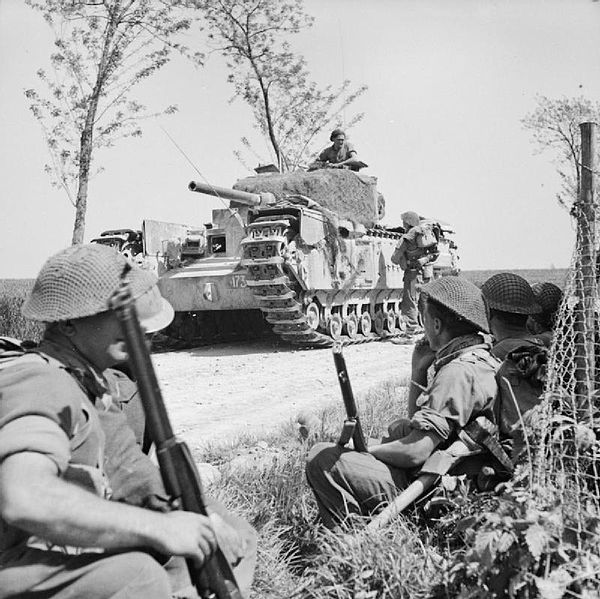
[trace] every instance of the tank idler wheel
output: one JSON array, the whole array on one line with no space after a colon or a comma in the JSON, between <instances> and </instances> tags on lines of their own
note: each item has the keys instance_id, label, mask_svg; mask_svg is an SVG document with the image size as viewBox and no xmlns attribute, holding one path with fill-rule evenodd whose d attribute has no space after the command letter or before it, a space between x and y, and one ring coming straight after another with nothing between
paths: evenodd
<instances>
[{"instance_id":1,"label":"tank idler wheel","mask_svg":"<svg viewBox=\"0 0 600 599\"><path fill-rule=\"evenodd\" d=\"M328 322L328 332L331 337L335 340L339 340L342 336L343 322L341 316L338 314L332 314Z\"/></svg>"},{"instance_id":2,"label":"tank idler wheel","mask_svg":"<svg viewBox=\"0 0 600 599\"><path fill-rule=\"evenodd\" d=\"M358 335L358 320L355 314L351 314L344 320L344 331L347 336L351 339L356 339Z\"/></svg>"},{"instance_id":3,"label":"tank idler wheel","mask_svg":"<svg viewBox=\"0 0 600 599\"><path fill-rule=\"evenodd\" d=\"M306 321L310 329L315 331L319 328L320 322L320 313L319 306L314 302L309 303L305 309Z\"/></svg>"},{"instance_id":4,"label":"tank idler wheel","mask_svg":"<svg viewBox=\"0 0 600 599\"><path fill-rule=\"evenodd\" d=\"M385 314L385 326L388 332L395 333L397 329L396 324L397 321L395 311L389 309Z\"/></svg>"},{"instance_id":5,"label":"tank idler wheel","mask_svg":"<svg viewBox=\"0 0 600 599\"><path fill-rule=\"evenodd\" d=\"M374 315L373 322L373 327L376 334L381 337L385 336L385 322L386 318L382 310L377 310Z\"/></svg>"},{"instance_id":6,"label":"tank idler wheel","mask_svg":"<svg viewBox=\"0 0 600 599\"><path fill-rule=\"evenodd\" d=\"M372 327L372 320L369 312L366 311L361 313L358 323L359 328L359 332L366 337L370 335Z\"/></svg>"}]
</instances>

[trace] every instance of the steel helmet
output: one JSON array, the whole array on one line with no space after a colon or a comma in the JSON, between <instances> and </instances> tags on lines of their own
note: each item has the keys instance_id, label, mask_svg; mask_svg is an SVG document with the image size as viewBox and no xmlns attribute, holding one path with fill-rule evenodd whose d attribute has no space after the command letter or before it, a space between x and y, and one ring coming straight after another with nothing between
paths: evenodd
<instances>
[{"instance_id":1,"label":"steel helmet","mask_svg":"<svg viewBox=\"0 0 600 599\"><path fill-rule=\"evenodd\" d=\"M151 272L130 264L125 257L113 248L98 244L85 244L72 246L50 257L42 267L29 296L22 306L22 314L29 319L49 323L82 318L108 311L113 294L120 286L125 269L129 269L127 275L132 296L136 301L136 309L141 323L147 332L152 332L162 329L170 323L174 314L172 306L161 296L157 286L157 277Z\"/></svg>"},{"instance_id":2,"label":"steel helmet","mask_svg":"<svg viewBox=\"0 0 600 599\"><path fill-rule=\"evenodd\" d=\"M494 275L487 279L482 286L481 289L489 308L510 313L529 315L541 312L541 307L537 302L532 289L528 282L522 277L513 273L507 272L503 272Z\"/></svg>"},{"instance_id":3,"label":"steel helmet","mask_svg":"<svg viewBox=\"0 0 600 599\"><path fill-rule=\"evenodd\" d=\"M421 294L433 300L444 307L457 316L473 325L480 331L489 333L489 326L486 306L481 291L476 285L465 279L454 276L447 276L432 281L421 288Z\"/></svg>"}]
</instances>

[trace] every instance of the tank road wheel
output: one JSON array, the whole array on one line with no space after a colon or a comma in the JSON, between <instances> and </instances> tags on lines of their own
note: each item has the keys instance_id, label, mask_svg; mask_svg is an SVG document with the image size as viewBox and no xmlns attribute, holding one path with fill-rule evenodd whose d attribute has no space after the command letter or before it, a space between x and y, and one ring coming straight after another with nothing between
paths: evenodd
<instances>
[{"instance_id":1,"label":"tank road wheel","mask_svg":"<svg viewBox=\"0 0 600 599\"><path fill-rule=\"evenodd\" d=\"M381 337L385 336L385 316L382 310L377 310L374 315L373 322L373 327L376 334Z\"/></svg>"},{"instance_id":2,"label":"tank road wheel","mask_svg":"<svg viewBox=\"0 0 600 599\"><path fill-rule=\"evenodd\" d=\"M396 323L397 321L395 311L389 309L385 314L385 326L388 332L392 333L392 334L397 332Z\"/></svg>"},{"instance_id":3,"label":"tank road wheel","mask_svg":"<svg viewBox=\"0 0 600 599\"><path fill-rule=\"evenodd\" d=\"M360 333L366 337L370 336L372 325L372 321L369 312L366 311L361 313L358 324Z\"/></svg>"},{"instance_id":4,"label":"tank road wheel","mask_svg":"<svg viewBox=\"0 0 600 599\"><path fill-rule=\"evenodd\" d=\"M400 332L405 332L406 328L406 323L402 314L400 307L399 307L394 311L397 319L397 325L396 325Z\"/></svg>"},{"instance_id":5,"label":"tank road wheel","mask_svg":"<svg viewBox=\"0 0 600 599\"><path fill-rule=\"evenodd\" d=\"M309 303L305 309L306 321L308 325L311 329L315 331L319 328L320 322L320 313L319 306L314 302Z\"/></svg>"},{"instance_id":6,"label":"tank road wheel","mask_svg":"<svg viewBox=\"0 0 600 599\"><path fill-rule=\"evenodd\" d=\"M356 339L358 335L358 320L355 314L351 314L344 320L344 330L347 335L350 339Z\"/></svg>"},{"instance_id":7,"label":"tank road wheel","mask_svg":"<svg viewBox=\"0 0 600 599\"><path fill-rule=\"evenodd\" d=\"M341 339L343 326L342 317L338 314L332 314L328 322L328 332L332 339L337 340Z\"/></svg>"}]
</instances>

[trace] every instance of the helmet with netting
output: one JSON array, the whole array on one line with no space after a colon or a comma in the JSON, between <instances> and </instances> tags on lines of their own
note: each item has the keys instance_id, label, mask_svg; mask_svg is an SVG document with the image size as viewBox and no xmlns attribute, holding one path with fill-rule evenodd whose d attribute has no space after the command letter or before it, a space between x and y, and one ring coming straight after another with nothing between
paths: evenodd
<instances>
[{"instance_id":1,"label":"helmet with netting","mask_svg":"<svg viewBox=\"0 0 600 599\"><path fill-rule=\"evenodd\" d=\"M111 247L98 244L85 244L70 247L50 257L42 267L29 296L22 306L22 313L26 318L47 323L59 322L92 316L109 310L112 296L121 284L123 275L126 271L131 295L135 299L141 323L148 320L155 331L169 324L173 315L173 309L161 296L156 286L157 278L152 272L131 265L124 256Z\"/></svg>"},{"instance_id":2,"label":"helmet with netting","mask_svg":"<svg viewBox=\"0 0 600 599\"><path fill-rule=\"evenodd\" d=\"M537 302L532 289L528 282L522 277L513 273L503 272L494 275L487 279L482 286L481 290L490 309L516 314L530 315L541 312L541 307Z\"/></svg>"},{"instance_id":3,"label":"helmet with netting","mask_svg":"<svg viewBox=\"0 0 600 599\"><path fill-rule=\"evenodd\" d=\"M543 313L553 313L557 311L562 300L562 291L558 286L550 282L541 282L532 285L532 290L537 302L541 306Z\"/></svg>"},{"instance_id":4,"label":"helmet with netting","mask_svg":"<svg viewBox=\"0 0 600 599\"><path fill-rule=\"evenodd\" d=\"M489 327L486 306L480 289L468 280L453 276L447 276L430 282L422 288L421 294L435 301L463 320L473 325L480 331L488 333Z\"/></svg>"},{"instance_id":5,"label":"helmet with netting","mask_svg":"<svg viewBox=\"0 0 600 599\"><path fill-rule=\"evenodd\" d=\"M563 295L561 289L556 285L550 282L542 282L532 285L532 290L536 299L537 303L541 306L542 310L539 314L532 315L532 318L547 328L551 328L561 303Z\"/></svg>"}]
</instances>

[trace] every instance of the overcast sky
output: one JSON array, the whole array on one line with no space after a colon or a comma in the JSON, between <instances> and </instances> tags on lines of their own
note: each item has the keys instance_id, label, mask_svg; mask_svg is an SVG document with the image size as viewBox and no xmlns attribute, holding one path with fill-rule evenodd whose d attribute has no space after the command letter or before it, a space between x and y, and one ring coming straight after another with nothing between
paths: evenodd
<instances>
[{"instance_id":1,"label":"overcast sky","mask_svg":"<svg viewBox=\"0 0 600 599\"><path fill-rule=\"evenodd\" d=\"M345 78L370 87L350 111L364 111L364 120L348 133L361 158L370 165L364 172L378 177L378 187L387 200L386 225L400 225L400 214L409 209L450 222L456 228L462 269L494 269L566 267L570 263L574 234L573 223L554 197L560 185L549 155L536 153L519 120L534 108L536 93L554 97L583 95L596 100L600 95L600 3L581 0L306 0L306 11L316 17L314 28L299 35L293 45L306 56L314 78L322 84L340 84ZM241 136L253 136L252 118L241 101L228 102L232 95L221 60L214 57L200 70L179 59L139 89L140 100L154 110L177 103L178 114L147 123L142 139L125 141L97 157L106 170L91 181L86 240L109 228L140 228L143 218L193 224L209 222L211 209L221 207L218 200L187 191L187 182L200 177L165 134L163 127L194 162L201 175L215 185L229 186L248 173L233 155ZM48 157L39 126L29 111L22 90L37 85L35 71L46 64L53 45L51 32L38 13L24 6L21 0L0 0L0 179L1 183L0 278L34 277L47 256L70 244L74 212L65 195L51 187L43 168Z\"/></svg>"}]
</instances>

